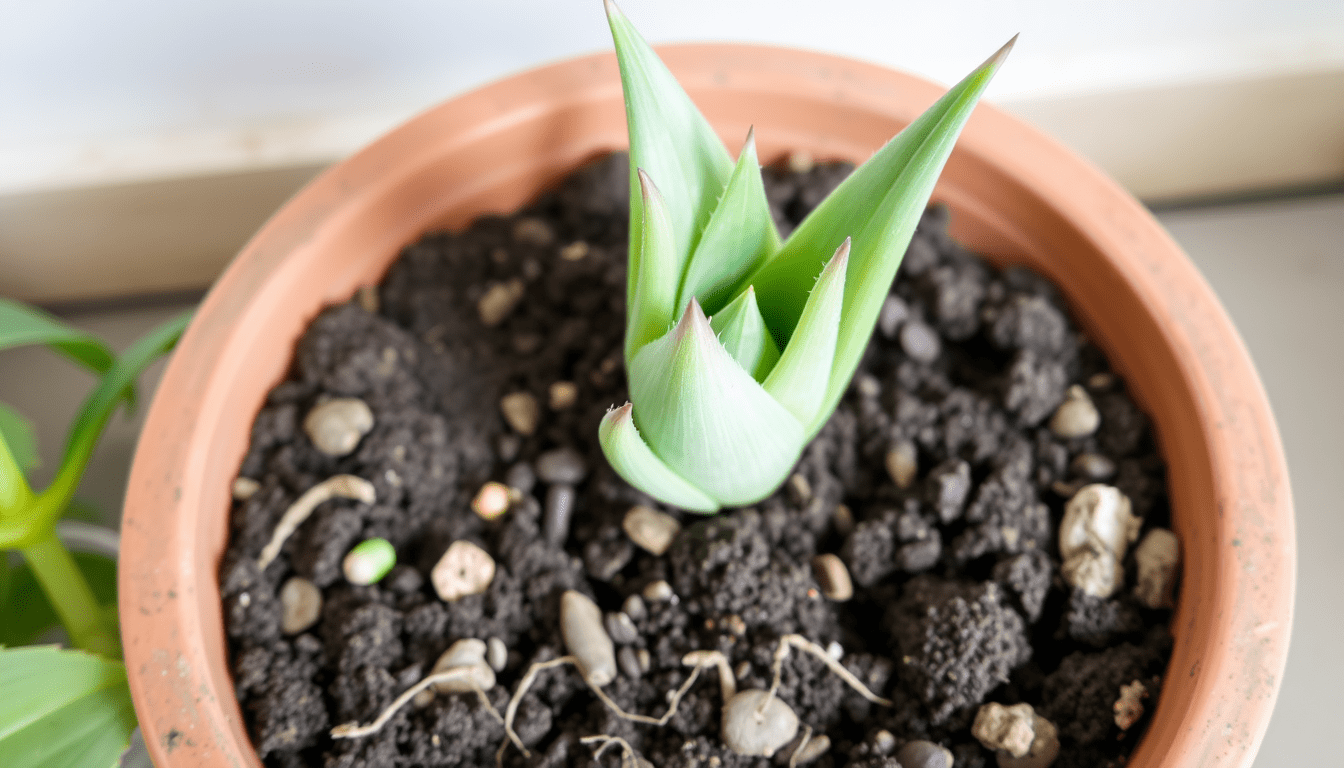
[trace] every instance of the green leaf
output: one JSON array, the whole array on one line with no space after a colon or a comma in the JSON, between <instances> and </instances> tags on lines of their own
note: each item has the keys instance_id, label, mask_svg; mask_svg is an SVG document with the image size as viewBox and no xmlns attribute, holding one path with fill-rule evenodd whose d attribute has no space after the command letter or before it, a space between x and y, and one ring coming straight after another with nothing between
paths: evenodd
<instances>
[{"instance_id":1,"label":"green leaf","mask_svg":"<svg viewBox=\"0 0 1344 768\"><path fill-rule=\"evenodd\" d=\"M643 217L640 187L636 169L642 169L657 182L667 202L672 229L678 276L682 273L735 166L725 146L667 68L611 0L605 0L606 11L613 38L623 86L630 143L631 193L629 262L632 276L642 267ZM627 306L635 305L635 288L632 280L627 289Z\"/></svg>"},{"instance_id":2,"label":"green leaf","mask_svg":"<svg viewBox=\"0 0 1344 768\"><path fill-rule=\"evenodd\" d=\"M666 333L674 318L674 306L678 281L678 263L674 249L672 228L665 202L654 182L642 169L638 169L642 216L640 257L638 265L631 261L630 285L634 287L634 301L628 305L625 344L625 358L627 363L641 347Z\"/></svg>"},{"instance_id":3,"label":"green leaf","mask_svg":"<svg viewBox=\"0 0 1344 768\"><path fill-rule=\"evenodd\" d=\"M779 236L769 209L755 146L754 128L748 135L732 175L709 220L694 253L688 262L676 306L676 313L681 313L692 297L698 299L706 312L715 313L733 297L732 290L735 284L780 248Z\"/></svg>"},{"instance_id":4,"label":"green leaf","mask_svg":"<svg viewBox=\"0 0 1344 768\"><path fill-rule=\"evenodd\" d=\"M697 302L692 300L678 325L666 335L641 349L630 365L629 379L634 421L649 447L671 470L722 505L734 506L756 502L775 489L800 455L804 444L803 425L761 387L721 345Z\"/></svg>"},{"instance_id":5,"label":"green leaf","mask_svg":"<svg viewBox=\"0 0 1344 768\"><path fill-rule=\"evenodd\" d=\"M747 290L741 294L726 307L711 318L711 325L725 349L756 381L763 381L781 357L777 346L765 325L756 303L754 287L748 286Z\"/></svg>"},{"instance_id":6,"label":"green leaf","mask_svg":"<svg viewBox=\"0 0 1344 768\"><path fill-rule=\"evenodd\" d=\"M628 403L621 407L608 411L600 424L599 439L605 455L618 474L633 486L667 503L692 511L709 514L718 511L719 504L675 473L654 454L639 434L632 417L632 404Z\"/></svg>"},{"instance_id":7,"label":"green leaf","mask_svg":"<svg viewBox=\"0 0 1344 768\"><path fill-rule=\"evenodd\" d=\"M8 569L10 582L7 592L0 594L0 646L27 645L37 641L44 632L60 624L60 620L28 564L21 563ZM73 552L72 557L88 584L98 605L115 609L117 571L115 561L96 554Z\"/></svg>"},{"instance_id":8,"label":"green leaf","mask_svg":"<svg viewBox=\"0 0 1344 768\"><path fill-rule=\"evenodd\" d=\"M110 349L99 339L67 324L42 310L11 300L0 298L0 350L34 344L44 344L52 347L84 366L97 373L103 373L111 366L114 356Z\"/></svg>"},{"instance_id":9,"label":"green leaf","mask_svg":"<svg viewBox=\"0 0 1344 768\"><path fill-rule=\"evenodd\" d=\"M48 515L58 515L72 497L94 448L107 422L122 396L148 366L173 348L191 318L192 312L186 312L163 323L140 338L118 357L83 404L73 424L61 464L51 485L41 495L48 508Z\"/></svg>"},{"instance_id":10,"label":"green leaf","mask_svg":"<svg viewBox=\"0 0 1344 768\"><path fill-rule=\"evenodd\" d=\"M817 278L804 306L800 320L779 361L763 384L765 390L788 409L802 424L809 424L817 415L824 401L840 328L846 274L851 242L846 238Z\"/></svg>"},{"instance_id":11,"label":"green leaf","mask_svg":"<svg viewBox=\"0 0 1344 768\"><path fill-rule=\"evenodd\" d=\"M0 726L0 764L8 768L110 768L128 745L136 722L123 664L77 651L68 651L49 646L0 649Z\"/></svg>"},{"instance_id":12,"label":"green leaf","mask_svg":"<svg viewBox=\"0 0 1344 768\"><path fill-rule=\"evenodd\" d=\"M25 473L30 472L40 466L36 435L31 422L18 412L0 402L0 438L6 443L15 462L20 470Z\"/></svg>"},{"instance_id":13,"label":"green leaf","mask_svg":"<svg viewBox=\"0 0 1344 768\"><path fill-rule=\"evenodd\" d=\"M957 138L979 98L1013 45L1014 39L953 88L845 180L798 227L773 258L747 280L756 286L763 317L776 334L790 335L801 314L795 297L808 289L814 254L828 252L850 235L853 239L837 353L823 408L808 425L809 436L819 430L845 390L872 333L880 309L921 214Z\"/></svg>"}]
</instances>

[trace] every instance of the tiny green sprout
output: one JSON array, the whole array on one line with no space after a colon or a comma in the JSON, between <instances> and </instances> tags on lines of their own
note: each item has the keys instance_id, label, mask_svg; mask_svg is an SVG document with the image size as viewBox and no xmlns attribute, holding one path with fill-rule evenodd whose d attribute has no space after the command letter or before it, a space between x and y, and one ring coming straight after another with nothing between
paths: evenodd
<instances>
[{"instance_id":1,"label":"tiny green sprout","mask_svg":"<svg viewBox=\"0 0 1344 768\"><path fill-rule=\"evenodd\" d=\"M782 242L771 217L751 131L736 161L666 67L611 0L605 2L622 79L630 140L631 188L627 320L624 351L631 402L607 412L598 434L607 460L626 481L663 502L701 513L757 502L782 484L808 443L829 419L854 374L914 229L957 138L979 98L1011 48L1013 40L954 87L846 179Z\"/></svg>"},{"instance_id":2,"label":"tiny green sprout","mask_svg":"<svg viewBox=\"0 0 1344 768\"><path fill-rule=\"evenodd\" d=\"M343 572L348 582L360 586L366 586L377 582L383 578L396 563L396 552L392 544L383 538L372 538L364 541L353 547L343 560Z\"/></svg>"}]
</instances>

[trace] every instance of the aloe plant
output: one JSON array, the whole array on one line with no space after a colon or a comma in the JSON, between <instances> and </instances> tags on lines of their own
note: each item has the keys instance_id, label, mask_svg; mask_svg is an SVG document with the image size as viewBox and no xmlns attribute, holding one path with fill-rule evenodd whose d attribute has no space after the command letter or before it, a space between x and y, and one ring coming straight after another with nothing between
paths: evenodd
<instances>
[{"instance_id":1,"label":"aloe plant","mask_svg":"<svg viewBox=\"0 0 1344 768\"><path fill-rule=\"evenodd\" d=\"M782 242L768 209L752 132L735 160L674 77L611 0L605 2L621 73L630 139L631 176L629 269L624 353L631 401L607 413L598 432L608 462L631 484L665 503L703 513L759 501L778 487L839 402L857 366L916 225L956 139L979 98L1011 48L1010 41L851 174Z\"/></svg>"}]
</instances>

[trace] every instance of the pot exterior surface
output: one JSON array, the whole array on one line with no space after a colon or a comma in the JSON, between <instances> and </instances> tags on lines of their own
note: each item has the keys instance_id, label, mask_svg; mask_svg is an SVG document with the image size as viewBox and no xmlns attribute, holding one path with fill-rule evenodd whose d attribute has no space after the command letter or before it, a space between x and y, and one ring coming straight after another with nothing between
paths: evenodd
<instances>
[{"instance_id":1,"label":"pot exterior surface","mask_svg":"<svg viewBox=\"0 0 1344 768\"><path fill-rule=\"evenodd\" d=\"M429 110L320 176L281 209L240 253L207 297L175 353L154 399L133 465L122 531L120 604L127 668L142 730L156 766L260 766L233 695L217 575L229 528L230 490L266 392L286 375L297 339L323 306L346 300L359 286L376 283L403 247L430 229L462 226L481 214L513 210L590 156L626 146L625 116L615 56L605 54L568 61L496 83ZM1141 205L1096 169L1041 134L987 104L979 106L934 193L952 209L952 234L997 262L1029 265L1058 282L1083 328L1105 351L1151 419L1168 471L1173 523L1184 549L1181 591L1172 626L1176 644L1153 721L1129 766L1248 766L1267 726L1286 658L1294 584L1294 524L1285 458L1263 388L1229 319L1198 271ZM670 46L659 51L730 147L754 125L760 154L767 162L798 148L818 158L862 161L942 94L935 84L834 56L757 46Z\"/></svg>"}]
</instances>

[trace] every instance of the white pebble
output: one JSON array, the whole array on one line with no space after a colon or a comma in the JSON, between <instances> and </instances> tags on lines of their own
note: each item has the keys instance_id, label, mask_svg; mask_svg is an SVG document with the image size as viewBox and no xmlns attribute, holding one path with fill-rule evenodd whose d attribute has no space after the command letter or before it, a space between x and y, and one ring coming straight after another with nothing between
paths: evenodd
<instances>
[{"instance_id":1,"label":"white pebble","mask_svg":"<svg viewBox=\"0 0 1344 768\"><path fill-rule=\"evenodd\" d=\"M1131 684L1121 684L1118 698L1113 705L1114 720L1118 728L1123 731L1133 726L1142 716L1144 712L1144 707L1142 700L1148 697L1148 691L1141 681L1134 680Z\"/></svg>"},{"instance_id":2,"label":"white pebble","mask_svg":"<svg viewBox=\"0 0 1344 768\"><path fill-rule=\"evenodd\" d=\"M987 749L1008 754L1013 757L1023 757L1028 754L1035 737L1034 724L1035 713L1031 705L1024 703L1008 706L995 702L990 702L980 707L971 729L972 735Z\"/></svg>"},{"instance_id":3,"label":"white pebble","mask_svg":"<svg viewBox=\"0 0 1344 768\"><path fill-rule=\"evenodd\" d=\"M805 150L793 150L787 157L787 166L790 172L797 174L805 174L811 171L815 165L815 161L812 155Z\"/></svg>"},{"instance_id":4,"label":"white pebble","mask_svg":"<svg viewBox=\"0 0 1344 768\"><path fill-rule=\"evenodd\" d=\"M231 492L233 499L240 501L245 501L249 499L260 490L260 483L255 479L239 476L233 482L231 488Z\"/></svg>"},{"instance_id":5,"label":"white pebble","mask_svg":"<svg viewBox=\"0 0 1344 768\"><path fill-rule=\"evenodd\" d=\"M304 421L304 428L312 443L320 452L335 457L347 455L355 449L360 441L373 427L374 417L367 404L356 398L336 398L320 403L310 410Z\"/></svg>"},{"instance_id":6,"label":"white pebble","mask_svg":"<svg viewBox=\"0 0 1344 768\"><path fill-rule=\"evenodd\" d=\"M623 519L622 525L623 529L634 543L654 555L660 556L665 553L680 530L680 523L672 516L643 505L636 505L627 512Z\"/></svg>"},{"instance_id":7,"label":"white pebble","mask_svg":"<svg viewBox=\"0 0 1344 768\"><path fill-rule=\"evenodd\" d=\"M525 292L525 286L522 280L514 278L502 283L496 283L490 286L478 301L477 306L479 318L484 325L488 327L496 326L509 316L520 302Z\"/></svg>"},{"instance_id":8,"label":"white pebble","mask_svg":"<svg viewBox=\"0 0 1344 768\"><path fill-rule=\"evenodd\" d=\"M1034 737L1026 756L1016 757L1002 753L996 754L997 762L1000 768L1047 768L1057 759L1060 749L1057 729L1054 724L1039 715L1034 715L1033 724Z\"/></svg>"},{"instance_id":9,"label":"white pebble","mask_svg":"<svg viewBox=\"0 0 1344 768\"><path fill-rule=\"evenodd\" d=\"M548 390L548 404L552 410L564 410L572 407L578 400L578 387L574 382L566 381L558 381L551 384Z\"/></svg>"},{"instance_id":10,"label":"white pebble","mask_svg":"<svg viewBox=\"0 0 1344 768\"><path fill-rule=\"evenodd\" d=\"M569 244L561 248L558 255L565 261L578 261L583 259L590 253L590 247L588 243L580 240Z\"/></svg>"},{"instance_id":11,"label":"white pebble","mask_svg":"<svg viewBox=\"0 0 1344 768\"><path fill-rule=\"evenodd\" d=\"M560 613L561 634L566 647L573 656L586 682L601 688L615 678L617 672L614 645L604 628L602 613L595 603L588 597L574 590L568 590L561 596Z\"/></svg>"},{"instance_id":12,"label":"white pebble","mask_svg":"<svg viewBox=\"0 0 1344 768\"><path fill-rule=\"evenodd\" d=\"M458 693L474 691L477 687L488 692L496 683L494 670L485 661L487 646L485 642L474 638L457 640L439 658L431 673L435 674L458 668L466 668L470 670L467 677L435 683L432 687L440 693Z\"/></svg>"},{"instance_id":13,"label":"white pebble","mask_svg":"<svg viewBox=\"0 0 1344 768\"><path fill-rule=\"evenodd\" d=\"M513 239L521 243L536 246L547 246L554 242L555 236L554 232L548 223L539 218L520 218L514 225L512 233Z\"/></svg>"},{"instance_id":14,"label":"white pebble","mask_svg":"<svg viewBox=\"0 0 1344 768\"><path fill-rule=\"evenodd\" d=\"M886 469L889 475L898 488L909 489L917 473L917 452L915 446L907 441L901 441L888 450L885 460Z\"/></svg>"},{"instance_id":15,"label":"white pebble","mask_svg":"<svg viewBox=\"0 0 1344 768\"><path fill-rule=\"evenodd\" d=\"M280 598L282 606L282 631L287 635L293 635L305 631L316 623L320 615L323 603L322 593L314 583L301 577L292 577L285 582L280 591Z\"/></svg>"},{"instance_id":16,"label":"white pebble","mask_svg":"<svg viewBox=\"0 0 1344 768\"><path fill-rule=\"evenodd\" d=\"M1167 529L1155 528L1148 532L1135 550L1135 559L1137 566L1137 584L1134 591L1141 603L1150 608L1169 608L1173 606L1173 590L1180 559L1179 544L1176 535Z\"/></svg>"},{"instance_id":17,"label":"white pebble","mask_svg":"<svg viewBox=\"0 0 1344 768\"><path fill-rule=\"evenodd\" d=\"M723 708L721 732L724 744L739 755L769 757L794 739L798 729L798 718L791 708L777 697L771 696L766 690L748 689L737 693Z\"/></svg>"},{"instance_id":18,"label":"white pebble","mask_svg":"<svg viewBox=\"0 0 1344 768\"><path fill-rule=\"evenodd\" d=\"M493 520L503 515L508 510L511 500L509 487L495 481L491 481L484 484L472 500L471 507L478 516L486 520Z\"/></svg>"},{"instance_id":19,"label":"white pebble","mask_svg":"<svg viewBox=\"0 0 1344 768\"><path fill-rule=\"evenodd\" d=\"M675 596L671 586L666 580L657 580L647 585L642 592L643 599L652 603L662 602L670 599Z\"/></svg>"},{"instance_id":20,"label":"white pebble","mask_svg":"<svg viewBox=\"0 0 1344 768\"><path fill-rule=\"evenodd\" d=\"M1059 547L1063 564L1061 573L1067 582L1094 597L1108 598L1122 585L1124 573L1121 563L1128 545L1136 539L1142 524L1141 519L1133 515L1129 499L1115 487L1101 484L1090 484L1080 489L1067 503L1059 531Z\"/></svg>"},{"instance_id":21,"label":"white pebble","mask_svg":"<svg viewBox=\"0 0 1344 768\"><path fill-rule=\"evenodd\" d=\"M486 659L489 665L494 671L498 672L503 670L507 664L508 654L508 648L500 638L492 636L488 639L487 644Z\"/></svg>"},{"instance_id":22,"label":"white pebble","mask_svg":"<svg viewBox=\"0 0 1344 768\"><path fill-rule=\"evenodd\" d=\"M1050 420L1049 427L1056 435L1065 438L1079 438L1092 434L1099 427L1100 415L1088 394L1081 386L1073 385L1068 389L1065 400L1058 408Z\"/></svg>"},{"instance_id":23,"label":"white pebble","mask_svg":"<svg viewBox=\"0 0 1344 768\"><path fill-rule=\"evenodd\" d=\"M535 397L529 393L523 392L516 392L502 396L500 403L500 408L505 420L513 430L522 435L530 435L535 432L540 416L539 407Z\"/></svg>"},{"instance_id":24,"label":"white pebble","mask_svg":"<svg viewBox=\"0 0 1344 768\"><path fill-rule=\"evenodd\" d=\"M487 590L494 576L496 565L492 557L478 546L468 541L460 540L451 544L431 571L431 580L437 594L446 602L453 602L463 597L482 593Z\"/></svg>"},{"instance_id":25,"label":"white pebble","mask_svg":"<svg viewBox=\"0 0 1344 768\"><path fill-rule=\"evenodd\" d=\"M829 751L831 744L829 737L823 733L811 739L789 759L793 765L803 765L816 760Z\"/></svg>"}]
</instances>

